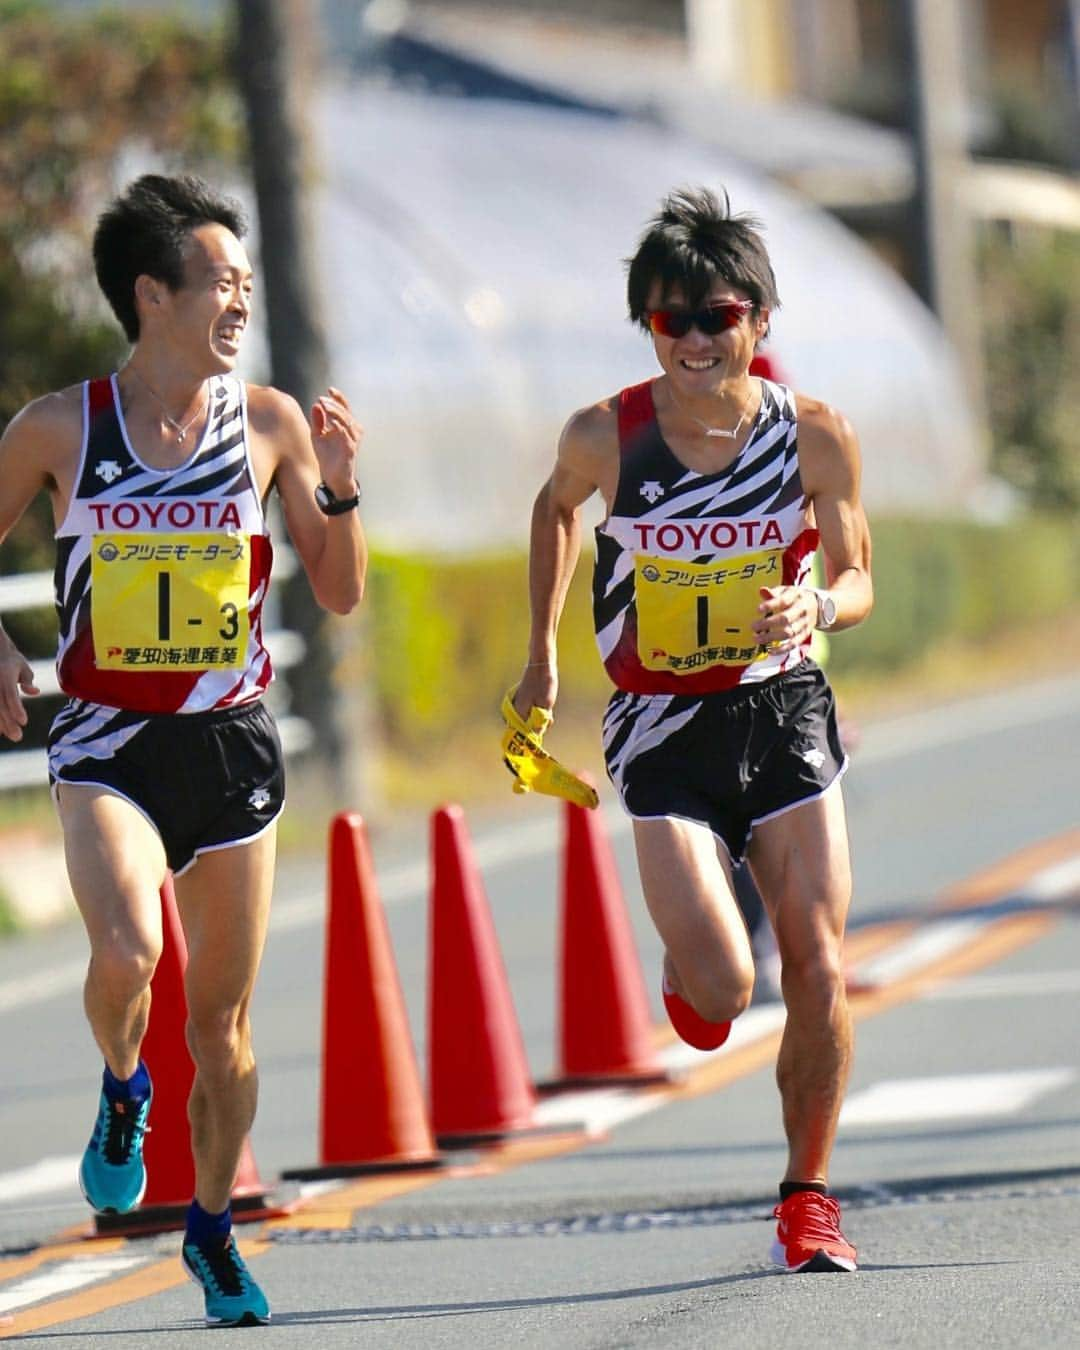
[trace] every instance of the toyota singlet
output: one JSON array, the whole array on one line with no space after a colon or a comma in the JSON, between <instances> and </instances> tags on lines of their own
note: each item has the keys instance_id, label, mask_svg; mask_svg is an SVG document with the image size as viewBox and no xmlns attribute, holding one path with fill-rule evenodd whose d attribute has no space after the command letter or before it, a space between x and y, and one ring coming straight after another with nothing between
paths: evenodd
<instances>
[{"instance_id":1,"label":"toyota singlet","mask_svg":"<svg viewBox=\"0 0 1080 1350\"><path fill-rule=\"evenodd\" d=\"M83 385L83 444L71 502L56 535L55 595L59 622L58 677L62 690L73 699L144 713L194 713L226 708L257 699L272 679L271 663L262 638L262 610L271 571L272 549L248 449L245 385L235 377L216 375L209 380L209 410L202 438L190 456L176 468L153 469L141 461L129 441L115 376Z\"/></svg>"},{"instance_id":2,"label":"toyota singlet","mask_svg":"<svg viewBox=\"0 0 1080 1350\"><path fill-rule=\"evenodd\" d=\"M609 517L597 527L593 603L597 642L609 676L618 688L634 693L699 694L757 682L797 666L809 652L809 643L785 653L758 646L750 627L758 616L761 586L798 585L808 579L818 541L798 473L796 396L786 387L762 378L762 403L745 445L730 465L715 473L694 472L680 462L663 439L657 420L651 381L621 391L618 401L620 464L616 494Z\"/></svg>"}]
</instances>

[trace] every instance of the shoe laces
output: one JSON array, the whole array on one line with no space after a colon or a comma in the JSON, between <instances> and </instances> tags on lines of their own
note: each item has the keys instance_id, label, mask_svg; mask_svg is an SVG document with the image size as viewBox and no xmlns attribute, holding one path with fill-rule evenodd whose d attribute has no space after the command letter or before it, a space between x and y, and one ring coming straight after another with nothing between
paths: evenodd
<instances>
[{"instance_id":1,"label":"shoe laces","mask_svg":"<svg viewBox=\"0 0 1080 1350\"><path fill-rule=\"evenodd\" d=\"M135 1145L149 1129L147 1125L140 1123L143 1101L135 1099L109 1101L103 1151L106 1160L113 1165L123 1165L129 1161Z\"/></svg>"},{"instance_id":2,"label":"shoe laces","mask_svg":"<svg viewBox=\"0 0 1080 1350\"><path fill-rule=\"evenodd\" d=\"M246 1292L249 1278L247 1269L237 1249L233 1235L229 1234L226 1238L213 1238L193 1244L204 1259L211 1279L220 1294L228 1297L241 1295Z\"/></svg>"},{"instance_id":3,"label":"shoe laces","mask_svg":"<svg viewBox=\"0 0 1080 1350\"><path fill-rule=\"evenodd\" d=\"M796 1230L799 1237L805 1239L836 1240L839 1235L840 1206L834 1197L820 1195L815 1192L797 1192L774 1209L774 1216L789 1228Z\"/></svg>"}]
</instances>

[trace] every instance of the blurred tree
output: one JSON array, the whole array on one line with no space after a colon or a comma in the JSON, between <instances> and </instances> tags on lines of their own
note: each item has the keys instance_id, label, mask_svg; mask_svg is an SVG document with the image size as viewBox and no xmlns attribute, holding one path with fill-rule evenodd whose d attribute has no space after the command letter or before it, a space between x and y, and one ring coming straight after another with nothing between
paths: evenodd
<instances>
[{"instance_id":1,"label":"blurred tree","mask_svg":"<svg viewBox=\"0 0 1080 1350\"><path fill-rule=\"evenodd\" d=\"M0 429L29 398L111 368L125 351L124 337L98 297L88 265L90 204L102 201L113 187L119 161L133 149L147 149L187 166L236 158L242 141L242 122L227 68L225 29L169 15L104 11L78 15L29 0L0 0L0 251ZM44 566L51 556L52 524L45 499L39 499L19 533L0 547L0 573Z\"/></svg>"},{"instance_id":2,"label":"blurred tree","mask_svg":"<svg viewBox=\"0 0 1080 1350\"><path fill-rule=\"evenodd\" d=\"M982 301L988 392L992 431L992 467L1033 505L1049 511L1076 512L1080 507L1080 458L1075 447L1076 424L1080 418L1080 396L1076 377L1080 361L1080 235L1071 232L1001 227L986 232L981 247Z\"/></svg>"}]
</instances>

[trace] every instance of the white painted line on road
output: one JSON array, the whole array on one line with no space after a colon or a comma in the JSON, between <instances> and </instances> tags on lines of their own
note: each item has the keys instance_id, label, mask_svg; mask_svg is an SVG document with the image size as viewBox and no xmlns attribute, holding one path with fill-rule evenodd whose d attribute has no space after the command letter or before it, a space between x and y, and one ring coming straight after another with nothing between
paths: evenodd
<instances>
[{"instance_id":1,"label":"white painted line on road","mask_svg":"<svg viewBox=\"0 0 1080 1350\"><path fill-rule=\"evenodd\" d=\"M1035 875L1022 889L1022 894L1025 899L1040 901L1049 903L1064 900L1080 894L1080 858L1072 858L1047 868Z\"/></svg>"},{"instance_id":2,"label":"white painted line on road","mask_svg":"<svg viewBox=\"0 0 1080 1350\"><path fill-rule=\"evenodd\" d=\"M1080 970L1016 972L993 975L970 975L929 990L922 997L931 1000L960 1001L971 999L1021 997L1041 997L1057 995L1074 995L1080 992Z\"/></svg>"},{"instance_id":3,"label":"white painted line on road","mask_svg":"<svg viewBox=\"0 0 1080 1350\"><path fill-rule=\"evenodd\" d=\"M547 1127L572 1126L583 1127L590 1136L600 1136L621 1123L649 1113L665 1103L663 1099L630 1089L601 1088L569 1092L541 1100L533 1112L534 1123Z\"/></svg>"},{"instance_id":4,"label":"white painted line on road","mask_svg":"<svg viewBox=\"0 0 1080 1350\"><path fill-rule=\"evenodd\" d=\"M44 1158L32 1164L0 1175L0 1203L67 1190L77 1190L77 1176L80 1155L65 1155Z\"/></svg>"},{"instance_id":5,"label":"white painted line on road","mask_svg":"<svg viewBox=\"0 0 1080 1350\"><path fill-rule=\"evenodd\" d=\"M86 978L87 958L83 957L0 985L0 1013L19 1007L29 1006L80 987Z\"/></svg>"},{"instance_id":6,"label":"white painted line on road","mask_svg":"<svg viewBox=\"0 0 1080 1350\"><path fill-rule=\"evenodd\" d=\"M1063 1067L1053 1069L906 1079L883 1081L850 1096L841 1110L840 1127L906 1123L938 1120L1009 1115L1022 1110L1039 1097L1070 1084L1077 1076L1076 1069Z\"/></svg>"},{"instance_id":7,"label":"white painted line on road","mask_svg":"<svg viewBox=\"0 0 1080 1350\"><path fill-rule=\"evenodd\" d=\"M1080 684L1071 676L1044 682L1026 689L1022 699L1012 689L983 695L923 712L905 715L869 724L864 728L856 762L874 764L1009 730L1019 728L1080 711Z\"/></svg>"},{"instance_id":8,"label":"white painted line on road","mask_svg":"<svg viewBox=\"0 0 1080 1350\"><path fill-rule=\"evenodd\" d=\"M624 1122L647 1114L667 1104L664 1094L644 1094L628 1089L598 1087L554 1096L541 1101L533 1113L537 1123L549 1126L583 1124L589 1134L603 1133ZM784 1025L786 1014L784 1006L778 1004L749 1009L734 1021L728 1041L716 1051L700 1051L680 1041L664 1045L658 1056L663 1068L678 1076L758 1040Z\"/></svg>"},{"instance_id":9,"label":"white painted line on road","mask_svg":"<svg viewBox=\"0 0 1080 1350\"><path fill-rule=\"evenodd\" d=\"M786 1010L782 1004L776 1003L749 1009L734 1021L728 1040L719 1049L712 1051L701 1051L681 1041L676 1041L662 1048L660 1058L665 1068L674 1073L690 1071L708 1062L760 1039L783 1026L786 1019Z\"/></svg>"},{"instance_id":10,"label":"white painted line on road","mask_svg":"<svg viewBox=\"0 0 1080 1350\"><path fill-rule=\"evenodd\" d=\"M124 1252L118 1252L110 1255L100 1256L91 1255L69 1259L52 1268L0 1289L0 1312L4 1312L72 1291L113 1276L128 1273L136 1267L147 1264L151 1257Z\"/></svg>"},{"instance_id":11,"label":"white painted line on road","mask_svg":"<svg viewBox=\"0 0 1080 1350\"><path fill-rule=\"evenodd\" d=\"M872 985L882 985L892 983L917 971L968 944L987 921L976 914L955 918L950 917L930 921L909 937L883 953L857 965L854 972L859 981Z\"/></svg>"}]
</instances>

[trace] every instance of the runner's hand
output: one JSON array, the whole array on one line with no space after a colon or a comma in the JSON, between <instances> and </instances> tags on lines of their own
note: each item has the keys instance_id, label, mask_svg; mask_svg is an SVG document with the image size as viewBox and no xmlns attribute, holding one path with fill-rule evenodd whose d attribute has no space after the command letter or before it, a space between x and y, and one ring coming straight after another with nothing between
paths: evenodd
<instances>
[{"instance_id":1,"label":"runner's hand","mask_svg":"<svg viewBox=\"0 0 1080 1350\"><path fill-rule=\"evenodd\" d=\"M0 630L0 735L14 741L22 740L22 729L27 723L27 714L20 696L31 697L41 693L34 682L32 668L7 636Z\"/></svg>"},{"instance_id":2,"label":"runner's hand","mask_svg":"<svg viewBox=\"0 0 1080 1350\"><path fill-rule=\"evenodd\" d=\"M322 480L340 498L351 498L355 491L357 455L364 430L353 414L346 396L331 385L312 407L310 423L312 444L318 463Z\"/></svg>"},{"instance_id":3,"label":"runner's hand","mask_svg":"<svg viewBox=\"0 0 1080 1350\"><path fill-rule=\"evenodd\" d=\"M537 792L562 798L582 807L595 808L600 800L592 786L568 770L543 749L542 740L552 721L551 713L535 706L530 708L527 718L520 717L514 702L515 690L510 690L503 700L501 711L507 728L502 739L503 760L514 778L513 789L515 793Z\"/></svg>"},{"instance_id":4,"label":"runner's hand","mask_svg":"<svg viewBox=\"0 0 1080 1350\"><path fill-rule=\"evenodd\" d=\"M758 608L759 617L752 626L752 631L759 645L780 652L786 652L810 642L818 619L818 601L813 592L807 588L784 586L760 588L761 603Z\"/></svg>"},{"instance_id":5,"label":"runner's hand","mask_svg":"<svg viewBox=\"0 0 1080 1350\"><path fill-rule=\"evenodd\" d=\"M526 665L521 680L512 696L513 707L523 721L528 722L530 710L535 707L551 712L554 708L558 693L559 682L555 661L550 662L530 663Z\"/></svg>"}]
</instances>

